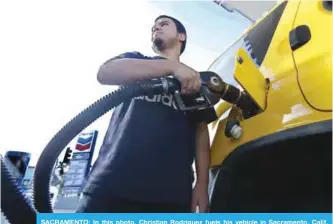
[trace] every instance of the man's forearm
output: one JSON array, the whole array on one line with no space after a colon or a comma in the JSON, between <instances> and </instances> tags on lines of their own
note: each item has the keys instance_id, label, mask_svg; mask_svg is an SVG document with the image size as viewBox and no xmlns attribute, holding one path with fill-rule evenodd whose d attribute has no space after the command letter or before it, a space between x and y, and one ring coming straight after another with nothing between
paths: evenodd
<instances>
[{"instance_id":1,"label":"man's forearm","mask_svg":"<svg viewBox=\"0 0 333 224\"><path fill-rule=\"evenodd\" d=\"M120 85L132 83L137 81L155 78L162 77L170 75L173 71L173 67L175 67L175 62L170 60L153 60L131 59L119 59L106 63L100 67L97 77L98 81L102 84L109 85Z\"/></svg>"},{"instance_id":2,"label":"man's forearm","mask_svg":"<svg viewBox=\"0 0 333 224\"><path fill-rule=\"evenodd\" d=\"M206 124L204 123L200 123L197 127L197 131L196 152L196 156L195 161L197 177L197 181L196 185L201 188L208 188L209 177L210 155L210 146L208 128Z\"/></svg>"}]
</instances>

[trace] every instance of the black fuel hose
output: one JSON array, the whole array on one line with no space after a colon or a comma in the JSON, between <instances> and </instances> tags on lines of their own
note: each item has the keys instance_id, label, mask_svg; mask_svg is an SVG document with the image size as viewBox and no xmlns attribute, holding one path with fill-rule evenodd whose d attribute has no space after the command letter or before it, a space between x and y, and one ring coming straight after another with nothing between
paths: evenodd
<instances>
[{"instance_id":1,"label":"black fuel hose","mask_svg":"<svg viewBox=\"0 0 333 224\"><path fill-rule=\"evenodd\" d=\"M146 81L125 86L103 97L91 105L80 113L64 126L50 141L42 152L36 165L33 180L33 200L34 206L29 201L10 173L1 158L1 193L2 197L1 206L2 211L11 224L22 224L20 223L32 224L36 223L36 218L37 212L44 213L53 213L49 189L51 176L55 162L65 147L86 127L110 110L127 100L140 96L150 96L158 94L169 94L174 92L180 90L180 84L175 78L164 78ZM238 89L225 83L214 73L201 72L200 74L204 82L208 83L211 90L215 91L217 95L228 102L239 105L241 107L245 107L246 96ZM209 77L210 81L204 79Z\"/></svg>"},{"instance_id":2,"label":"black fuel hose","mask_svg":"<svg viewBox=\"0 0 333 224\"><path fill-rule=\"evenodd\" d=\"M42 152L36 165L33 180L33 197L34 207L27 198L10 173L1 158L1 209L8 221L12 224L32 224L36 223L37 212L44 213L53 213L49 189L51 176L54 165L57 159L63 150L70 142L75 137L86 127L113 108L125 101L135 97L142 96L171 93L180 89L179 82L172 78L165 79L157 79L129 85L123 87L103 97L91 105L80 113L64 126L50 141Z\"/></svg>"},{"instance_id":3,"label":"black fuel hose","mask_svg":"<svg viewBox=\"0 0 333 224\"><path fill-rule=\"evenodd\" d=\"M36 222L36 211L27 197L20 186L18 186L16 180L12 176L10 172L4 162L3 158L1 158L1 207L2 211L8 220L11 224L26 223L32 224Z\"/></svg>"}]
</instances>

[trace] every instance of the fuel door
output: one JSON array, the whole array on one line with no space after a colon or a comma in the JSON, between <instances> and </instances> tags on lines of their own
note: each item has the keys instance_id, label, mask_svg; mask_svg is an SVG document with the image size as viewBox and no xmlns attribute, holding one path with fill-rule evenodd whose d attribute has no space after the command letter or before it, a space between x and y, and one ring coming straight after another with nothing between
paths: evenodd
<instances>
[{"instance_id":1,"label":"fuel door","mask_svg":"<svg viewBox=\"0 0 333 224\"><path fill-rule=\"evenodd\" d=\"M289 41L293 54L295 65L297 69L297 77L300 88L305 99L309 105L318 110L325 111L332 111L332 1L320 1L301 1L298 10L293 27L289 34Z\"/></svg>"}]
</instances>

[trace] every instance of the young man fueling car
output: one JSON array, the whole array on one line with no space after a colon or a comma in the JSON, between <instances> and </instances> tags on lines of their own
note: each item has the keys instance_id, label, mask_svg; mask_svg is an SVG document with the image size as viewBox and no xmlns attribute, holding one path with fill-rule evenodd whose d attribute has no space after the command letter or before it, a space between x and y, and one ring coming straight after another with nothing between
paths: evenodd
<instances>
[{"instance_id":1,"label":"young man fueling car","mask_svg":"<svg viewBox=\"0 0 333 224\"><path fill-rule=\"evenodd\" d=\"M77 211L91 213L143 212L147 213L158 212L183 212L196 212L197 206L200 212L206 212L208 208L208 172L210 160L209 148L210 144L207 124L216 119L215 108L198 111L185 112L178 109L173 100L173 96L139 97L122 103L114 111L98 157L87 180ZM149 57L137 52L127 52L105 62L98 71L97 80L104 85L122 85L171 75L180 81L182 94L186 95L198 92L201 86L201 80L198 72L180 62L180 56L185 50L187 37L185 28L179 21L171 17L163 15L157 18L152 28L152 37L153 49L157 56ZM192 164L195 159L197 178L194 189L192 188L193 178Z\"/></svg>"}]
</instances>

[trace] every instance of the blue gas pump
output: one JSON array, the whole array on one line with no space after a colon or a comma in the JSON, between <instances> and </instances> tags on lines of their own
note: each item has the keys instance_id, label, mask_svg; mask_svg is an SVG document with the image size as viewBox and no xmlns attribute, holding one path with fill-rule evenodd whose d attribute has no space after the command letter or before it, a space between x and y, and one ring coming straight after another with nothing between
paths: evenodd
<instances>
[{"instance_id":1,"label":"blue gas pump","mask_svg":"<svg viewBox=\"0 0 333 224\"><path fill-rule=\"evenodd\" d=\"M29 164L31 158L31 154L26 152L18 151L7 151L4 158L4 161L8 169L11 173L13 177L17 182L18 185L21 185Z\"/></svg>"}]
</instances>

